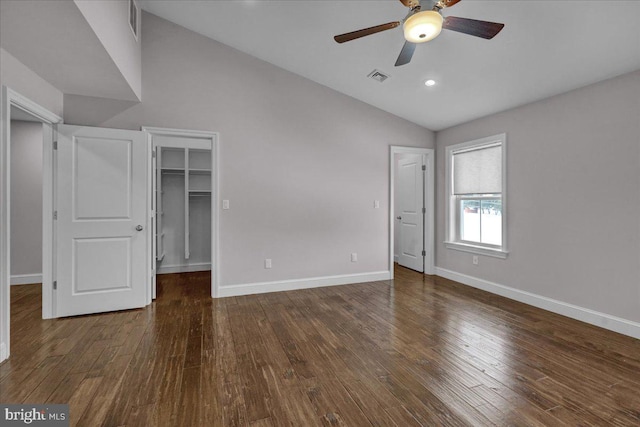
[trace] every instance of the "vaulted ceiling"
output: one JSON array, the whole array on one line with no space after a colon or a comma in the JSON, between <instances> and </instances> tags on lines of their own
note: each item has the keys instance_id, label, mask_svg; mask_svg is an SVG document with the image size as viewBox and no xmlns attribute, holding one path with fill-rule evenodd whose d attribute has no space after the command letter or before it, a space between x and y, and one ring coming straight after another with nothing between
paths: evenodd
<instances>
[{"instance_id":1,"label":"vaulted ceiling","mask_svg":"<svg viewBox=\"0 0 640 427\"><path fill-rule=\"evenodd\" d=\"M640 68L640 1L513 0L503 1L465 0L443 11L444 16L456 16L505 23L505 29L491 41L445 30L434 40L418 46L411 63L401 67L393 67L404 41L401 27L342 44L333 41L334 35L404 18L408 10L399 0L308 0L164 1L140 0L141 7L145 10L249 54L430 129L439 130L483 116L558 94ZM382 83L366 78L375 68L391 77ZM429 88L423 84L426 79L434 79L437 84Z\"/></svg>"}]
</instances>

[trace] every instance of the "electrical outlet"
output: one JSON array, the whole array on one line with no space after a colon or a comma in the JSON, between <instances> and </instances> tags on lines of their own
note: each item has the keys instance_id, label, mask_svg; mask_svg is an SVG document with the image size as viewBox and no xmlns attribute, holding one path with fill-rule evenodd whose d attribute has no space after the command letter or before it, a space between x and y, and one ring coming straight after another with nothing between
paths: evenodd
<instances>
[{"instance_id":1,"label":"electrical outlet","mask_svg":"<svg viewBox=\"0 0 640 427\"><path fill-rule=\"evenodd\" d=\"M351 253L351 262L357 262L358 258L357 257L357 253Z\"/></svg>"},{"instance_id":2,"label":"electrical outlet","mask_svg":"<svg viewBox=\"0 0 640 427\"><path fill-rule=\"evenodd\" d=\"M270 259L265 259L265 269L271 269L272 267L272 260Z\"/></svg>"},{"instance_id":3,"label":"electrical outlet","mask_svg":"<svg viewBox=\"0 0 640 427\"><path fill-rule=\"evenodd\" d=\"M472 259L473 265L478 265L479 261L478 256L476 255L474 255Z\"/></svg>"}]
</instances>

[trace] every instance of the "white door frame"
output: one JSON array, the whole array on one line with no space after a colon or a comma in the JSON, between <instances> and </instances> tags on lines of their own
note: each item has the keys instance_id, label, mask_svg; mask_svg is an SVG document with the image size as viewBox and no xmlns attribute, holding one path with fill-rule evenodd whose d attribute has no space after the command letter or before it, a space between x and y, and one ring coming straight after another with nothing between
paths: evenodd
<instances>
[{"instance_id":1,"label":"white door frame","mask_svg":"<svg viewBox=\"0 0 640 427\"><path fill-rule=\"evenodd\" d=\"M62 123L62 118L7 87L3 85L2 90L1 118L0 165L0 300L0 308L2 312L0 319L0 361L9 357L10 351L10 192L11 188L10 175L10 162L11 107L17 108L39 119L43 124L43 237L42 260L42 315L44 319L53 317L53 302L52 281L54 265L53 258L54 229L53 218L54 203L53 196L54 181L53 152L53 143L55 135L55 125Z\"/></svg>"},{"instance_id":2,"label":"white door frame","mask_svg":"<svg viewBox=\"0 0 640 427\"><path fill-rule=\"evenodd\" d=\"M426 169L424 187L424 196L426 211L426 220L424 226L424 234L425 250L427 254L424 261L424 274L433 275L435 272L434 241L435 243L434 227L435 219L434 197L435 187L434 175L435 153L434 149L412 147L394 146L390 146L390 184L389 189L390 193L389 204L389 267L391 279L394 277L395 211L394 213L395 205L395 156L398 154L413 154L425 156L425 161Z\"/></svg>"},{"instance_id":3,"label":"white door frame","mask_svg":"<svg viewBox=\"0 0 640 427\"><path fill-rule=\"evenodd\" d=\"M209 139L211 142L212 167L211 178L211 186L212 190L211 201L211 219L212 223L211 232L211 265L212 269L211 280L211 298L217 298L219 294L220 278L219 246L219 216L218 211L219 189L219 166L218 162L219 156L219 133L214 132L152 127L143 126L142 130L148 134L148 142L152 150L157 146L153 141L153 136L173 136L190 138ZM152 247L155 236L155 230L151 230L151 226L153 217L150 217L148 226L151 231L152 238L148 240L149 247L148 252L152 258L150 264L152 266L149 275L149 292L155 297L155 285L151 280L156 263ZM149 192L148 201L150 212L153 208L152 203L153 189ZM157 171L149 169L150 174L155 174ZM152 182L153 177L149 175L149 182ZM157 215L154 211L152 215Z\"/></svg>"}]
</instances>

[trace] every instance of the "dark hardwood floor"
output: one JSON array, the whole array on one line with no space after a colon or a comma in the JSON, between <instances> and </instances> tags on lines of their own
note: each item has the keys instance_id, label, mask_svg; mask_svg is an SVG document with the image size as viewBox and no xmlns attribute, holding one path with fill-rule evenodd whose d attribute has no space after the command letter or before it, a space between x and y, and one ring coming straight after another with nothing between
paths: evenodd
<instances>
[{"instance_id":1,"label":"dark hardwood floor","mask_svg":"<svg viewBox=\"0 0 640 427\"><path fill-rule=\"evenodd\" d=\"M209 297L209 274L160 275L158 299L146 309L53 320L40 320L40 286L28 285L11 287L12 357L0 366L0 403L70 403L71 425L94 426L318 426L322 425L391 426L535 425L540 426L640 426L640 341L604 330L448 281L397 268L395 282L380 282L214 300Z\"/></svg>"}]
</instances>

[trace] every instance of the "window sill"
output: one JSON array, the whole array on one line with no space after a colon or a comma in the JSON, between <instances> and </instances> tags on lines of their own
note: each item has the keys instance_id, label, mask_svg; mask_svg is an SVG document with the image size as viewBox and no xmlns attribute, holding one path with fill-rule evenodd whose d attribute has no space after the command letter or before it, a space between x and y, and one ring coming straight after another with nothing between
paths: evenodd
<instances>
[{"instance_id":1,"label":"window sill","mask_svg":"<svg viewBox=\"0 0 640 427\"><path fill-rule=\"evenodd\" d=\"M478 246L473 245L454 242L445 241L444 243L446 248L450 249L482 255L494 257L504 259L506 259L508 255L507 251L499 249L495 249Z\"/></svg>"}]
</instances>

